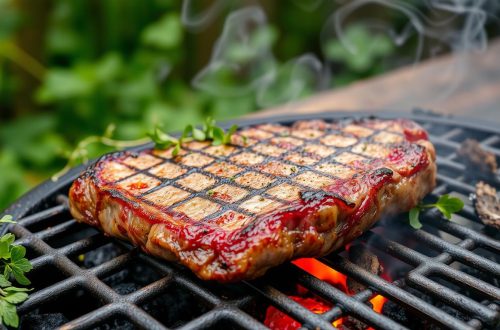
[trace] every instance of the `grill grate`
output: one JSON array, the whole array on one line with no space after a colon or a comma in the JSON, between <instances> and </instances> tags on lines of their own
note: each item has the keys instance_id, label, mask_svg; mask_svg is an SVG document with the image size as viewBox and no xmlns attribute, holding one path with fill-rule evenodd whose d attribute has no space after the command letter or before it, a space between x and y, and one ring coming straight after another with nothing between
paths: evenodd
<instances>
[{"instance_id":1,"label":"grill grate","mask_svg":"<svg viewBox=\"0 0 500 330\"><path fill-rule=\"evenodd\" d=\"M324 263L370 288L351 296L291 264L282 265L259 280L229 285L202 282L180 266L154 259L139 252L126 243L107 238L93 229L72 220L67 208L65 194L78 169L56 183L46 183L22 199L7 211L20 220L18 224L10 226L8 230L18 237L17 243L25 245L34 268L31 278L35 289L28 300L18 308L21 315L57 312L63 305L72 306L74 311L64 316L69 322L63 327L75 329L124 326L154 329L177 328L183 329L218 328L263 329L263 306L272 305L285 312L308 328L332 328L331 322L341 317L349 315L375 328L402 329L412 326L394 318L374 312L368 302L375 294L380 294L407 311L443 328L464 329L496 328L499 322L500 243L498 234L484 227L477 218L470 203L450 222L431 212L422 214L423 230L409 230L404 219L383 221L356 241L370 246L372 251L384 261L384 265L397 265L392 283L370 273L351 262L343 253L333 254L319 259ZM455 119L415 114L412 118L423 125L429 132L438 154L438 185L433 194L451 193L465 198L474 191L473 180L464 176L465 166L460 163L455 152L461 141L468 137L478 139L485 149L500 157L500 132L484 125L461 122ZM311 312L288 297L287 286L291 283L298 284L335 306L321 316ZM176 313L177 322L168 321L154 309L171 297L171 309L181 302L175 300L182 296L190 305ZM96 254L99 249L105 258L89 264L81 257ZM117 284L123 276L129 276L121 282L136 282L133 288L124 288ZM322 119L341 118L346 114L323 114ZM288 118L287 123L310 117ZM265 122L284 122L279 119L266 119ZM155 275L140 279L146 273ZM253 121L239 124L257 124ZM500 189L498 181L492 184Z\"/></svg>"}]
</instances>

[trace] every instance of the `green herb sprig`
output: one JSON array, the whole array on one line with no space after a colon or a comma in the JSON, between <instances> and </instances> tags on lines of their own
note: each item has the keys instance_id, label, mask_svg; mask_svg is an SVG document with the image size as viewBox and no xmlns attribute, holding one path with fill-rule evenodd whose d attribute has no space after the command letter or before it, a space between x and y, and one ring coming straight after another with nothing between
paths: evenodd
<instances>
[{"instance_id":1,"label":"green herb sprig","mask_svg":"<svg viewBox=\"0 0 500 330\"><path fill-rule=\"evenodd\" d=\"M66 155L67 161L66 165L62 169L52 176L52 181L56 181L73 167L81 163L85 164L89 161L88 155L89 151L88 150L90 145L99 144L110 147L120 149L137 146L150 142L149 138L143 138L135 140L117 140L112 137L116 127L114 124L110 124L107 128L103 136L90 136L80 141L74 150L70 152Z\"/></svg>"},{"instance_id":2,"label":"green herb sprig","mask_svg":"<svg viewBox=\"0 0 500 330\"><path fill-rule=\"evenodd\" d=\"M19 318L17 314L16 305L25 301L29 297L27 292L31 289L17 287L13 286L10 280L12 278L18 283L22 285L28 285L31 283L25 275L28 272L32 269L31 263L25 258L26 252L25 247L18 245L13 245L15 238L14 234L8 233L0 237L0 270L3 272L0 275L0 323L13 327L18 327L19 323ZM0 219L0 223L16 223L10 215L6 215Z\"/></svg>"},{"instance_id":3,"label":"green herb sprig","mask_svg":"<svg viewBox=\"0 0 500 330\"><path fill-rule=\"evenodd\" d=\"M148 135L155 144L155 149L167 149L172 147L172 156L177 156L182 148L182 143L195 140L198 141L212 141L213 146L230 144L231 140L231 136L235 133L238 128L238 125L233 125L226 131L216 125L216 121L212 118L208 117L203 124L201 128L198 128L192 125L187 125L183 131L183 133L180 138L176 138L162 131L161 128L157 127Z\"/></svg>"},{"instance_id":4,"label":"green herb sprig","mask_svg":"<svg viewBox=\"0 0 500 330\"><path fill-rule=\"evenodd\" d=\"M451 197L447 194L440 196L438 200L434 203L426 204L420 204L413 208L409 212L409 222L412 227L416 229L421 229L422 225L419 219L420 212L425 209L434 208L438 209L447 219L451 219L452 214L460 211L464 206L464 202L460 199L455 197Z\"/></svg>"},{"instance_id":5,"label":"green herb sprig","mask_svg":"<svg viewBox=\"0 0 500 330\"><path fill-rule=\"evenodd\" d=\"M227 131L217 126L213 118L208 117L203 124L201 129L191 125L186 126L181 137L176 138L164 132L160 127L156 127L153 131L148 134L148 137L135 140L117 140L112 137L116 127L114 124L109 125L103 136L90 136L80 141L74 150L70 152L66 155L67 163L62 169L52 176L52 180L56 181L73 167L81 163L86 164L89 159L89 147L94 144L98 144L118 149L139 146L149 142L154 141L156 149L167 149L173 146L172 153L173 157L177 156L182 148L182 143L194 140L201 141L211 140L213 145L221 145L230 144L231 140L231 136L235 133L238 127L235 125L231 126ZM246 144L246 137L243 136L244 143Z\"/></svg>"}]
</instances>

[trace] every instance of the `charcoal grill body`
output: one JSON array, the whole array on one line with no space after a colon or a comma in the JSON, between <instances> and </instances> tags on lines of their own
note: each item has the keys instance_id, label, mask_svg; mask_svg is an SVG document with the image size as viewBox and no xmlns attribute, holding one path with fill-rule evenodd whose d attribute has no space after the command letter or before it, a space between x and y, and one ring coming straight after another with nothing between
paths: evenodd
<instances>
[{"instance_id":1,"label":"charcoal grill body","mask_svg":"<svg viewBox=\"0 0 500 330\"><path fill-rule=\"evenodd\" d=\"M256 281L227 285L203 282L181 266L146 256L127 244L107 237L83 224L76 223L68 212L66 195L70 185L84 167L80 165L56 182L47 181L14 203L5 213L13 215L19 224L1 227L3 232L9 231L15 234L19 244L26 246L34 267L31 277L35 290L18 309L25 327L32 325L37 315L50 315L70 329L135 327L151 329L180 328L184 329L227 328L262 329L266 306L273 305L303 324L307 328L333 328L332 321L344 316L350 316L376 328L391 329L411 328L413 320L425 320L419 323L453 329L494 329L499 325L500 277L500 246L499 235L482 225L469 203L451 223L432 211L422 214L423 229L416 231L410 229L404 216L384 221L355 241L367 245L387 263L397 264L402 276L395 276L394 281L387 281L357 266L340 252L321 258L322 262L366 285L367 289L352 296L288 263L275 269ZM410 118L428 130L437 151L438 184L430 199L445 193L455 193L465 197L474 192L473 181L455 153L461 141L467 138L476 138L485 149L500 157L500 128L463 118L443 117L421 113L410 115L376 113L378 118ZM366 117L370 114L334 112L283 118L278 117L230 122L242 126L266 123L290 124L298 120L319 119L329 120ZM298 284L332 304L333 308L321 315L312 313L289 298L289 289ZM374 294L381 294L391 301L385 305L393 308L384 315L374 312L368 302ZM500 189L497 172L495 186ZM75 297L79 303L71 305ZM146 145L135 150L152 146Z\"/></svg>"}]
</instances>

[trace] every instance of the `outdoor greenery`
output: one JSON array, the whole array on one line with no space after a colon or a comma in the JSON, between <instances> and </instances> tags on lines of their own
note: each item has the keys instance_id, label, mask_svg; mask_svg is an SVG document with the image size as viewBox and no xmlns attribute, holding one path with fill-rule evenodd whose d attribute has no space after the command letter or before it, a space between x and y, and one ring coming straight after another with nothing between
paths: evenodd
<instances>
[{"instance_id":1,"label":"outdoor greenery","mask_svg":"<svg viewBox=\"0 0 500 330\"><path fill-rule=\"evenodd\" d=\"M318 90L341 86L359 79L375 75L412 61L416 38L410 36L403 47L397 47L388 35L357 23L356 17L350 19L346 25L344 38L357 49L355 57L331 31L324 31L325 23L339 5L332 1L293 1L285 6L276 1L228 2L215 19L203 26L193 27L182 17L182 2L170 0L137 1L133 0L46 0L28 1L0 0L0 210L32 186L49 177L63 167L80 140L90 136L103 136L111 123L114 127L113 138L121 140L144 138L159 123L165 131L179 130L190 124L200 124L209 116L221 120L244 115L262 108L289 102L306 96ZM379 16L397 29L402 29L408 21L407 17L381 8L358 13ZM113 149L96 143L86 147L82 158L91 158ZM244 7L237 19L230 20L228 14ZM202 0L196 9L203 11L206 6ZM244 27L244 20L249 20L249 27ZM247 31L245 36L238 35L239 31ZM308 6L317 2L319 6Z\"/></svg>"}]
</instances>

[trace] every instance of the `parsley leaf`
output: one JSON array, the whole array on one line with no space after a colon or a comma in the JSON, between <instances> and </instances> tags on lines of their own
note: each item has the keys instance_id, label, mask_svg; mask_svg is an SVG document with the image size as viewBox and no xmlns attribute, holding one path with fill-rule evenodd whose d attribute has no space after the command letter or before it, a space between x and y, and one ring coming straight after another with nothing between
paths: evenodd
<instances>
[{"instance_id":1,"label":"parsley leaf","mask_svg":"<svg viewBox=\"0 0 500 330\"><path fill-rule=\"evenodd\" d=\"M13 286L10 280L12 276L20 285L27 285L31 283L25 275L25 273L30 271L32 267L31 263L25 258L26 252L26 247L19 245L13 245L15 238L14 234L8 233L0 237L0 322L11 327L18 327L19 321L15 305L21 303L27 299L29 289L16 287ZM0 223L15 223L11 216L4 216L0 221Z\"/></svg>"},{"instance_id":2,"label":"parsley leaf","mask_svg":"<svg viewBox=\"0 0 500 330\"><path fill-rule=\"evenodd\" d=\"M237 125L232 125L229 129L227 133L225 133L223 140L223 144L230 144L231 142L231 136L237 131L238 127Z\"/></svg>"},{"instance_id":3,"label":"parsley leaf","mask_svg":"<svg viewBox=\"0 0 500 330\"><path fill-rule=\"evenodd\" d=\"M11 282L6 279L3 275L0 275L0 287L4 288L5 287L11 286Z\"/></svg>"},{"instance_id":4,"label":"parsley leaf","mask_svg":"<svg viewBox=\"0 0 500 330\"><path fill-rule=\"evenodd\" d=\"M460 211L464 206L464 202L460 199L446 194L439 197L435 203L425 204L419 204L413 208L409 212L409 221L411 226L416 229L421 229L422 225L419 220L419 215L421 211L427 208L435 208L439 210L447 219L451 219L452 213L456 213Z\"/></svg>"},{"instance_id":5,"label":"parsley leaf","mask_svg":"<svg viewBox=\"0 0 500 330\"><path fill-rule=\"evenodd\" d=\"M211 144L215 145L219 145L223 144L225 134L223 129L218 127L213 127L212 129L213 143Z\"/></svg>"},{"instance_id":6,"label":"parsley leaf","mask_svg":"<svg viewBox=\"0 0 500 330\"><path fill-rule=\"evenodd\" d=\"M437 208L447 219L451 219L451 214L460 211L464 206L464 205L463 201L458 198L452 197L446 194L441 196L438 200L433 206Z\"/></svg>"},{"instance_id":7,"label":"parsley leaf","mask_svg":"<svg viewBox=\"0 0 500 330\"><path fill-rule=\"evenodd\" d=\"M7 325L8 326L14 327L18 327L19 323L19 318L17 314L16 307L11 303L9 303L3 296L3 299L0 299L0 315L3 323Z\"/></svg>"},{"instance_id":8,"label":"parsley leaf","mask_svg":"<svg viewBox=\"0 0 500 330\"><path fill-rule=\"evenodd\" d=\"M182 146L178 143L179 144L176 144L172 151L172 156L174 156L174 157L178 155L180 151L181 147Z\"/></svg>"},{"instance_id":9,"label":"parsley leaf","mask_svg":"<svg viewBox=\"0 0 500 330\"><path fill-rule=\"evenodd\" d=\"M9 233L0 237L0 258L3 259L9 259L10 257L10 251L13 241L14 243L15 237L13 234Z\"/></svg>"},{"instance_id":10,"label":"parsley leaf","mask_svg":"<svg viewBox=\"0 0 500 330\"><path fill-rule=\"evenodd\" d=\"M413 228L418 229L420 229L422 226L421 222L419 220L420 209L417 207L413 208L409 211L409 218L410 224Z\"/></svg>"},{"instance_id":11,"label":"parsley leaf","mask_svg":"<svg viewBox=\"0 0 500 330\"><path fill-rule=\"evenodd\" d=\"M0 220L0 223L16 223L13 219L11 215L7 215L3 216Z\"/></svg>"},{"instance_id":12,"label":"parsley leaf","mask_svg":"<svg viewBox=\"0 0 500 330\"><path fill-rule=\"evenodd\" d=\"M5 268L4 275L8 273L7 269L10 269L10 271L18 283L24 285L28 285L31 283L26 277L23 273L29 272L32 268L31 263L24 257L26 253L26 247L17 245L16 246L12 246L11 251L11 262L6 265Z\"/></svg>"},{"instance_id":13,"label":"parsley leaf","mask_svg":"<svg viewBox=\"0 0 500 330\"><path fill-rule=\"evenodd\" d=\"M201 130L197 128L193 128L192 133L194 139L198 141L204 141L206 138L206 133Z\"/></svg>"},{"instance_id":14,"label":"parsley leaf","mask_svg":"<svg viewBox=\"0 0 500 330\"><path fill-rule=\"evenodd\" d=\"M28 294L25 292L17 292L10 289L9 290L5 290L7 294L4 298L6 301L12 304L16 304L20 303L24 301L28 298ZM22 288L18 288L16 289L20 289Z\"/></svg>"},{"instance_id":15,"label":"parsley leaf","mask_svg":"<svg viewBox=\"0 0 500 330\"><path fill-rule=\"evenodd\" d=\"M162 131L159 127L156 127L153 131L148 134L148 135L155 144L155 148L162 149L166 149L170 147L175 144L179 144L179 140Z\"/></svg>"},{"instance_id":16,"label":"parsley leaf","mask_svg":"<svg viewBox=\"0 0 500 330\"><path fill-rule=\"evenodd\" d=\"M180 139L177 139L167 134L157 127L149 136L154 143L156 149L166 149L173 147L172 152L172 156L177 156L182 148L182 143L194 140L199 141L204 141L211 140L213 146L231 144L231 136L237 131L238 127L237 125L233 125L226 131L220 127L216 126L216 122L213 118L208 117L200 128L195 127L192 125L187 125L184 129Z\"/></svg>"}]
</instances>

